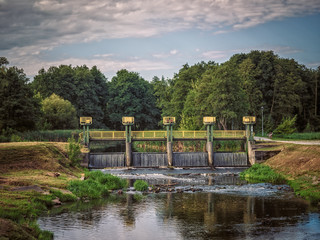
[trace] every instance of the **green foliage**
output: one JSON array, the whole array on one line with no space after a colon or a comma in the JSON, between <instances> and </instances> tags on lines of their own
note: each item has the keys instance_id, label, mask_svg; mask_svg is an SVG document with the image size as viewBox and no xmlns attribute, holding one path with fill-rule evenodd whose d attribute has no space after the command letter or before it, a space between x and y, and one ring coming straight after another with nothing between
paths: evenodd
<instances>
[{"instance_id":1,"label":"green foliage","mask_svg":"<svg viewBox=\"0 0 320 240\"><path fill-rule=\"evenodd\" d=\"M108 85L109 87L109 97L106 110L109 117L108 122L112 129L119 129L123 128L121 120L123 116L135 116L135 128L140 130L149 129L153 129L157 127L160 116L159 110L156 106L156 100L153 94L152 85L141 77L140 77L138 73L130 72L121 69Z\"/></svg>"},{"instance_id":2,"label":"green foliage","mask_svg":"<svg viewBox=\"0 0 320 240\"><path fill-rule=\"evenodd\" d=\"M149 186L147 182L143 180L137 180L134 182L134 186L135 190L140 191L146 191L148 190L148 186Z\"/></svg>"},{"instance_id":3,"label":"green foliage","mask_svg":"<svg viewBox=\"0 0 320 240\"><path fill-rule=\"evenodd\" d=\"M68 143L69 143L67 147L66 148L68 156L69 160L70 159L73 166L78 166L81 159L80 157L81 155L81 147L79 141L77 143L73 137L72 137L68 139Z\"/></svg>"},{"instance_id":4,"label":"green foliage","mask_svg":"<svg viewBox=\"0 0 320 240\"><path fill-rule=\"evenodd\" d=\"M28 80L22 69L18 69L17 67L11 67L7 68L5 65L9 62L6 59L2 58L0 68L0 130L7 129L12 129L20 131L24 131L30 129L34 129L39 116L39 103L33 97L33 93L28 82Z\"/></svg>"},{"instance_id":5,"label":"green foliage","mask_svg":"<svg viewBox=\"0 0 320 240\"><path fill-rule=\"evenodd\" d=\"M296 133L281 135L281 138L287 139L298 140L320 140L320 132L309 132L305 133Z\"/></svg>"},{"instance_id":6,"label":"green foliage","mask_svg":"<svg viewBox=\"0 0 320 240\"><path fill-rule=\"evenodd\" d=\"M22 141L43 141L62 142L67 142L70 137L73 138L78 141L80 130L46 130L44 131L29 131L21 133L19 133L20 138L21 136Z\"/></svg>"},{"instance_id":7,"label":"green foliage","mask_svg":"<svg viewBox=\"0 0 320 240\"><path fill-rule=\"evenodd\" d=\"M281 184L286 183L286 180L284 176L278 173L277 173L272 169L269 166L260 164L254 164L253 166L240 173L240 177L250 182L267 182L277 184Z\"/></svg>"},{"instance_id":8,"label":"green foliage","mask_svg":"<svg viewBox=\"0 0 320 240\"><path fill-rule=\"evenodd\" d=\"M308 179L305 179L305 177L301 177L296 179L288 181L288 185L294 190L295 194L300 196L308 200L313 204L318 204L318 203L320 200L319 184L315 185L312 184L312 180Z\"/></svg>"},{"instance_id":9,"label":"green foliage","mask_svg":"<svg viewBox=\"0 0 320 240\"><path fill-rule=\"evenodd\" d=\"M76 114L76 110L68 100L65 100L57 95L53 93L51 96L43 100L42 102L43 122L44 122L46 126L44 127L51 129L72 129L77 128L78 124L78 120Z\"/></svg>"},{"instance_id":10,"label":"green foliage","mask_svg":"<svg viewBox=\"0 0 320 240\"><path fill-rule=\"evenodd\" d=\"M19 135L13 134L12 134L10 138L10 142L21 142L22 140L22 139Z\"/></svg>"},{"instance_id":11,"label":"green foliage","mask_svg":"<svg viewBox=\"0 0 320 240\"><path fill-rule=\"evenodd\" d=\"M86 66L79 66L75 67L65 65L61 65L58 67L51 67L46 71L42 68L34 78L32 85L33 89L37 94L39 92L42 97L46 98L50 96L54 93L64 99L70 101L73 106L75 107L78 117L83 116L90 116L94 118L93 127L99 128L104 127L105 109L108 93L106 79L104 76L95 66L90 69Z\"/></svg>"},{"instance_id":12,"label":"green foliage","mask_svg":"<svg viewBox=\"0 0 320 240\"><path fill-rule=\"evenodd\" d=\"M196 64L192 66L185 64L179 71L179 73L174 76L172 83L172 95L170 99L170 104L168 105L167 112L164 113L167 115L176 116L176 125L179 126L188 95L192 90L197 88L199 79L201 79L203 75L208 69L213 68L218 64L210 61L209 63L201 62ZM186 114L185 112L185 117L190 117Z\"/></svg>"},{"instance_id":13,"label":"green foliage","mask_svg":"<svg viewBox=\"0 0 320 240\"><path fill-rule=\"evenodd\" d=\"M18 223L23 222L27 219L35 219L42 211L47 209L47 207L52 206L52 202L53 197L50 195L44 195L40 193L32 191L33 192L1 192L1 198L2 206L0 209L0 217L10 219Z\"/></svg>"},{"instance_id":14,"label":"green foliage","mask_svg":"<svg viewBox=\"0 0 320 240\"><path fill-rule=\"evenodd\" d=\"M100 198L103 196L107 196L108 194L108 190L106 186L104 186L97 181L91 180L93 179L89 179L84 181L77 180L71 181L68 186L68 190L69 190L74 194L81 199L95 199Z\"/></svg>"},{"instance_id":15,"label":"green foliage","mask_svg":"<svg viewBox=\"0 0 320 240\"><path fill-rule=\"evenodd\" d=\"M294 118L283 118L283 120L282 121L274 131L273 133L276 135L285 135L294 133L296 130L295 124L296 122L297 116L292 117Z\"/></svg>"},{"instance_id":16,"label":"green foliage","mask_svg":"<svg viewBox=\"0 0 320 240\"><path fill-rule=\"evenodd\" d=\"M91 172L86 172L85 177L87 178L83 181L77 180L69 182L68 189L69 190L78 197L82 199L95 199L100 198L109 194L109 190L122 189L127 185L125 180L110 174L104 174L99 171L95 171Z\"/></svg>"},{"instance_id":17,"label":"green foliage","mask_svg":"<svg viewBox=\"0 0 320 240\"><path fill-rule=\"evenodd\" d=\"M50 193L51 193L55 196L59 198L60 201L65 202L72 202L77 201L77 197L75 195L67 193L62 193L60 190L52 189L51 188Z\"/></svg>"},{"instance_id":18,"label":"green foliage","mask_svg":"<svg viewBox=\"0 0 320 240\"><path fill-rule=\"evenodd\" d=\"M108 189L109 190L121 189L126 187L127 185L127 184L126 180L110 174L105 174L100 171L89 171L91 172L86 172L85 177L88 179L92 179L99 182L101 184L105 185Z\"/></svg>"}]
</instances>

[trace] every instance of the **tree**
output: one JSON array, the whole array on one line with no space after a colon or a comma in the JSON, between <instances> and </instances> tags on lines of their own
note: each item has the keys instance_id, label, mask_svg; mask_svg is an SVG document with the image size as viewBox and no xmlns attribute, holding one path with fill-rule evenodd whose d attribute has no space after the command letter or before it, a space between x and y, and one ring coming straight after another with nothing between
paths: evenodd
<instances>
[{"instance_id":1,"label":"tree","mask_svg":"<svg viewBox=\"0 0 320 240\"><path fill-rule=\"evenodd\" d=\"M43 100L42 104L43 118L44 122L48 124L49 125L49 129L72 129L77 128L78 124L77 116L76 114L76 110L68 100L64 100L64 99L55 94L52 94L51 96Z\"/></svg>"},{"instance_id":2,"label":"tree","mask_svg":"<svg viewBox=\"0 0 320 240\"><path fill-rule=\"evenodd\" d=\"M70 101L77 111L77 116L91 116L93 119L93 127L97 128L101 128L105 127L105 110L107 99L107 84L106 79L102 73L95 66L90 69L86 66L71 67L71 65L61 65L58 67L51 67L46 71L42 68L34 79L32 85L35 91L40 93L45 98L50 96L54 93L66 100Z\"/></svg>"},{"instance_id":3,"label":"tree","mask_svg":"<svg viewBox=\"0 0 320 240\"><path fill-rule=\"evenodd\" d=\"M178 74L176 74L173 80L173 87L171 101L169 106L171 110L168 114L176 117L177 126L180 126L181 117L185 102L187 98L189 92L196 86L197 82L202 76L205 71L209 68L218 65L213 62L204 63L206 62L202 62L194 65L190 67L188 64L185 64L182 69L180 69Z\"/></svg>"},{"instance_id":4,"label":"tree","mask_svg":"<svg viewBox=\"0 0 320 240\"><path fill-rule=\"evenodd\" d=\"M134 72L129 72L126 70L120 70L109 84L109 96L107 104L107 110L109 117L109 125L114 129L118 129L122 128L121 120L123 116L135 116L135 127L140 130L147 129L153 129L157 127L157 123L160 118L160 112L156 105L156 100L153 94L152 85L148 82L139 76L139 74Z\"/></svg>"},{"instance_id":5,"label":"tree","mask_svg":"<svg viewBox=\"0 0 320 240\"><path fill-rule=\"evenodd\" d=\"M210 116L216 116L218 120L218 126L219 126L226 130L233 124L236 126L240 127L242 117L248 110L248 103L244 91L241 87L240 80L235 70L232 65L226 63L215 69L210 69L204 73L197 91L198 93L196 98L201 101L193 103L201 109L200 114L203 116L207 115Z\"/></svg>"},{"instance_id":6,"label":"tree","mask_svg":"<svg viewBox=\"0 0 320 240\"><path fill-rule=\"evenodd\" d=\"M262 98L263 96L261 89L259 89L256 79L256 71L255 67L250 58L246 58L240 65L239 63L239 77L240 77L242 81L242 87L246 94L245 93L249 106L247 114L255 116L260 113L260 109L263 104Z\"/></svg>"},{"instance_id":7,"label":"tree","mask_svg":"<svg viewBox=\"0 0 320 240\"><path fill-rule=\"evenodd\" d=\"M1 101L0 110L0 130L11 129L22 131L34 129L38 120L39 114L39 104L35 98L33 98L33 94L25 74L24 74L23 70L16 67L11 67L7 68L5 65L9 63L6 58L2 57L0 61L0 103Z\"/></svg>"}]
</instances>

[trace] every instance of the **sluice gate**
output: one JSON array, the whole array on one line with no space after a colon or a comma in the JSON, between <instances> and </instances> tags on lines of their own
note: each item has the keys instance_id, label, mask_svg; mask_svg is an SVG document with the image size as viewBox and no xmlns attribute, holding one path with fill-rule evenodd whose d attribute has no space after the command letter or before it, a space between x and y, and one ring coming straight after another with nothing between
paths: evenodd
<instances>
[{"instance_id":1,"label":"sluice gate","mask_svg":"<svg viewBox=\"0 0 320 240\"><path fill-rule=\"evenodd\" d=\"M89 157L89 168L98 169L117 167L126 167L125 153L91 153ZM208 152L173 152L173 158L172 167L209 167L208 158ZM142 153L136 152L132 152L132 163L131 167L142 167L146 168L167 167L168 165L168 160L167 153L156 153L146 152ZM213 167L231 167L248 166L248 161L246 152L226 152L222 153L216 152L215 151L214 156Z\"/></svg>"},{"instance_id":2,"label":"sluice gate","mask_svg":"<svg viewBox=\"0 0 320 240\"><path fill-rule=\"evenodd\" d=\"M233 167L248 166L248 161L247 154L244 152L216 152L213 154L214 162L214 166L217 167Z\"/></svg>"},{"instance_id":3,"label":"sluice gate","mask_svg":"<svg viewBox=\"0 0 320 240\"><path fill-rule=\"evenodd\" d=\"M204 167L209 166L208 163L208 153L204 152L174 152L173 155L173 163L172 165L176 167Z\"/></svg>"},{"instance_id":4,"label":"sluice gate","mask_svg":"<svg viewBox=\"0 0 320 240\"><path fill-rule=\"evenodd\" d=\"M89 165L88 167L92 169L99 169L117 167L125 167L125 154L123 153L90 153L89 158Z\"/></svg>"},{"instance_id":5,"label":"sluice gate","mask_svg":"<svg viewBox=\"0 0 320 240\"><path fill-rule=\"evenodd\" d=\"M165 153L160 153L142 152L133 152L132 155L132 166L135 167L161 167L168 166L168 161L167 154Z\"/></svg>"}]
</instances>

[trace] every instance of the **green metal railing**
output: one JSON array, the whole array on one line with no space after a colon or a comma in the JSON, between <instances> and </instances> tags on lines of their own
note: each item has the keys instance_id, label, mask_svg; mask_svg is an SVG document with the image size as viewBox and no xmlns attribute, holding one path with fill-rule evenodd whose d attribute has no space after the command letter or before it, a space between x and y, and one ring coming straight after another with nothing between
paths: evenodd
<instances>
[{"instance_id":1,"label":"green metal railing","mask_svg":"<svg viewBox=\"0 0 320 240\"><path fill-rule=\"evenodd\" d=\"M95 140L123 140L126 138L125 131L89 131L90 139ZM167 137L167 131L132 131L131 133L132 139L137 140L142 139L140 140L147 139L156 139L154 140L164 139L164 141ZM207 131L173 131L173 138L186 139L203 139L207 137ZM213 138L242 138L246 136L244 130L213 130ZM81 133L79 138L83 138L83 133Z\"/></svg>"}]
</instances>

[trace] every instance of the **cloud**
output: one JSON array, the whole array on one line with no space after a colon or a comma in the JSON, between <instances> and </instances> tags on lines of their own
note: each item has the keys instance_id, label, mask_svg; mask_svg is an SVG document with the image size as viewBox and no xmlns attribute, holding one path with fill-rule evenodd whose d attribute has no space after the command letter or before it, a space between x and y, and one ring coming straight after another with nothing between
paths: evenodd
<instances>
[{"instance_id":1,"label":"cloud","mask_svg":"<svg viewBox=\"0 0 320 240\"><path fill-rule=\"evenodd\" d=\"M118 59L112 54L99 54L95 55L90 58L82 58L70 57L62 59L56 60L48 60L44 61L36 54L30 55L26 53L29 51L33 51L29 48L25 51L21 51L19 55L17 55L7 52L8 60L10 61L10 65L18 66L23 69L26 74L30 77L37 75L38 71L42 68L47 69L52 66L68 65L77 66L87 65L89 67L97 66L100 71L106 74L106 76L110 78L115 75L115 73L121 69L126 69L130 71L139 72L153 71L162 70L167 70L172 69L172 66L162 61L157 61L145 59L142 59L138 57L134 57L125 59ZM28 48L26 47L21 49Z\"/></svg>"},{"instance_id":2,"label":"cloud","mask_svg":"<svg viewBox=\"0 0 320 240\"><path fill-rule=\"evenodd\" d=\"M178 50L174 49L175 50L171 50L170 53L172 55L176 55L178 52Z\"/></svg>"},{"instance_id":3,"label":"cloud","mask_svg":"<svg viewBox=\"0 0 320 240\"><path fill-rule=\"evenodd\" d=\"M273 20L314 13L320 11L320 0L291 0L285 1L271 0L266 3L264 0L249 1L245 0L201 0L197 1L189 0L160 0L111 0L107 1L95 0L88 1L84 0L0 0L0 32L2 39L0 46L2 50L31 45L44 44L52 47L61 44L83 41L85 42L113 38L140 37L149 37L168 32L193 28L212 30L220 34L219 28L226 26L235 29L247 28Z\"/></svg>"},{"instance_id":4,"label":"cloud","mask_svg":"<svg viewBox=\"0 0 320 240\"><path fill-rule=\"evenodd\" d=\"M95 0L0 0L0 54L7 57L10 62L14 62L25 69L30 76L42 66L48 66L59 62L45 60L45 56L57 46L75 43L101 41L106 39L129 38L144 38L158 36L165 33L190 29L198 29L219 34L225 33L225 29L229 31L252 27L270 21L296 16L301 16L320 12L320 0L271 0L267 1L263 0L250 1L246 0L147 0L110 0L106 1ZM114 69L116 64L137 71L143 68L137 64L146 64L147 69L170 67L161 61L153 63L145 60L134 61L130 60L116 61L113 56L108 54L94 57L88 62L107 68ZM217 51L208 51L202 55L208 58L223 59L227 54ZM159 59L174 55L179 55L177 50L174 49L168 53L153 54L154 58ZM76 58L68 58L59 63L78 64L85 64L84 59Z\"/></svg>"},{"instance_id":5,"label":"cloud","mask_svg":"<svg viewBox=\"0 0 320 240\"><path fill-rule=\"evenodd\" d=\"M226 59L229 54L229 51L206 51L201 54L201 58L202 56L203 58L213 60Z\"/></svg>"},{"instance_id":6,"label":"cloud","mask_svg":"<svg viewBox=\"0 0 320 240\"><path fill-rule=\"evenodd\" d=\"M254 46L251 48L234 49L224 50L215 50L202 52L200 56L201 59L213 60L215 61L222 62L228 60L232 55L240 53L248 53L252 51L252 50L267 51L272 51L276 54L279 54L284 56L286 55L290 55L302 52L302 50L288 46L278 45L266 45L264 46Z\"/></svg>"},{"instance_id":7,"label":"cloud","mask_svg":"<svg viewBox=\"0 0 320 240\"><path fill-rule=\"evenodd\" d=\"M177 55L179 52L178 50L174 49L169 52L167 53L156 53L152 55L154 58L161 59L167 58L171 56Z\"/></svg>"}]
</instances>

